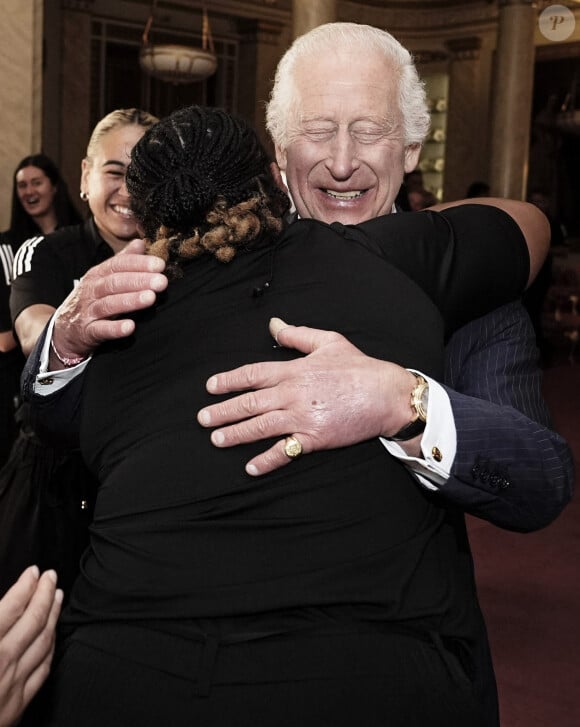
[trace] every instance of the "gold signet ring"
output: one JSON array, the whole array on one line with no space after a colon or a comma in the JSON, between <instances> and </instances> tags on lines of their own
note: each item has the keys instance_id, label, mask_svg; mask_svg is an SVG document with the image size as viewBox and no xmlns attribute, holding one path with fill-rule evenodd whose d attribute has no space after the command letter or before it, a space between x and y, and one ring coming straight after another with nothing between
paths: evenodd
<instances>
[{"instance_id":1,"label":"gold signet ring","mask_svg":"<svg viewBox=\"0 0 580 727\"><path fill-rule=\"evenodd\" d=\"M286 438L284 448L285 454L291 459L295 459L301 456L303 452L302 446L298 439L294 436L290 436Z\"/></svg>"}]
</instances>

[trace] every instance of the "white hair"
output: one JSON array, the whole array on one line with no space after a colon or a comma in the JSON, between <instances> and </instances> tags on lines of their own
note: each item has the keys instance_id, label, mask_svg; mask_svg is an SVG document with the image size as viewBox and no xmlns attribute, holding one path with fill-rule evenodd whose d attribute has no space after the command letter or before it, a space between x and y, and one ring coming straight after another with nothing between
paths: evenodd
<instances>
[{"instance_id":1,"label":"white hair","mask_svg":"<svg viewBox=\"0 0 580 727\"><path fill-rule=\"evenodd\" d=\"M394 73L398 75L398 98L404 131L405 145L423 143L429 129L430 118L426 103L424 84L419 77L411 55L392 35L387 32L371 26L345 22L336 22L322 25L297 38L286 52L278 64L271 96L266 111L266 127L276 145L284 150L289 142L288 125L292 108L298 103L295 79L295 69L298 62L306 58L313 58L313 63L321 53L346 48L358 49L364 57L371 51L381 52L391 64Z\"/></svg>"}]
</instances>

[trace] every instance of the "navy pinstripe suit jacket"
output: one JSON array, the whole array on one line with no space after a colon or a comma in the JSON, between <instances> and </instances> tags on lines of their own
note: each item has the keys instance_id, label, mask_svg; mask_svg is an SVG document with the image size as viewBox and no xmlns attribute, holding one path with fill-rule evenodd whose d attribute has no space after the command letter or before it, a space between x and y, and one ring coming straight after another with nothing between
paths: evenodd
<instances>
[{"instance_id":1,"label":"navy pinstripe suit jacket","mask_svg":"<svg viewBox=\"0 0 580 727\"><path fill-rule=\"evenodd\" d=\"M464 510L508 529L530 531L546 525L556 517L571 497L573 486L573 466L571 453L564 439L551 429L550 416L542 395L542 373L539 367L535 334L529 316L520 302L513 302L466 325L452 336L446 348L445 386L451 401L458 436L457 451L450 478L440 491L440 496Z\"/></svg>"}]
</instances>

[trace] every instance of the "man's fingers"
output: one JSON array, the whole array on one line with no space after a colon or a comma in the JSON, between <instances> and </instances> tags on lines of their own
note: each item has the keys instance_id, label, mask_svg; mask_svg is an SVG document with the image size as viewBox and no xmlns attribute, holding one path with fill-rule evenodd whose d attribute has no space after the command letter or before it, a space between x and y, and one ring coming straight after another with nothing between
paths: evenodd
<instances>
[{"instance_id":1,"label":"man's fingers","mask_svg":"<svg viewBox=\"0 0 580 727\"><path fill-rule=\"evenodd\" d=\"M329 344L337 342L344 337L333 331L329 331L301 326L297 326L289 325L281 319L275 317L270 319L269 326L270 333L279 345L288 348L294 349L306 354L309 354L322 347Z\"/></svg>"},{"instance_id":2,"label":"man's fingers","mask_svg":"<svg viewBox=\"0 0 580 727\"><path fill-rule=\"evenodd\" d=\"M128 314L132 312L150 307L156 301L156 292L149 290L141 290L137 291L109 294L109 295L94 299L87 308L86 323L99 320L116 316Z\"/></svg>"},{"instance_id":3,"label":"man's fingers","mask_svg":"<svg viewBox=\"0 0 580 727\"><path fill-rule=\"evenodd\" d=\"M119 271L98 277L91 280L91 293L93 298L99 298L117 294L148 290L159 292L164 291L168 284L168 280L166 276L158 272L140 271L131 270L133 271Z\"/></svg>"},{"instance_id":4,"label":"man's fingers","mask_svg":"<svg viewBox=\"0 0 580 727\"><path fill-rule=\"evenodd\" d=\"M210 437L213 444L218 447L225 448L279 436L287 433L291 425L285 412L277 410L239 422L228 427L222 427L212 432Z\"/></svg>"},{"instance_id":5,"label":"man's fingers","mask_svg":"<svg viewBox=\"0 0 580 727\"><path fill-rule=\"evenodd\" d=\"M145 251L145 241L140 238L135 238L126 245L117 255L138 254L144 255Z\"/></svg>"},{"instance_id":6,"label":"man's fingers","mask_svg":"<svg viewBox=\"0 0 580 727\"><path fill-rule=\"evenodd\" d=\"M220 394L253 389L260 389L276 385L279 381L286 378L285 373L288 369L288 364L294 362L266 362L260 363L248 364L239 368L217 374L209 378L206 384L207 391L212 394Z\"/></svg>"},{"instance_id":7,"label":"man's fingers","mask_svg":"<svg viewBox=\"0 0 580 727\"><path fill-rule=\"evenodd\" d=\"M117 319L113 320L105 319L101 319L93 322L87 326L86 335L86 339L90 341L92 348L106 341L120 339L130 336L135 330L136 326L134 320L130 319Z\"/></svg>"},{"instance_id":8,"label":"man's fingers","mask_svg":"<svg viewBox=\"0 0 580 727\"><path fill-rule=\"evenodd\" d=\"M197 417L199 423L205 427L213 427L240 421L269 412L275 413L279 409L280 405L276 389L266 388L259 391L252 391L212 405L199 411ZM269 433L264 436L271 436Z\"/></svg>"},{"instance_id":9,"label":"man's fingers","mask_svg":"<svg viewBox=\"0 0 580 727\"><path fill-rule=\"evenodd\" d=\"M287 455L285 451L286 438L284 438L269 449L254 458L247 463L245 469L247 473L252 476L260 476L266 474L289 464L295 461ZM298 440L302 446L303 449L301 457L305 455L307 450L304 443L307 438L303 435L297 435Z\"/></svg>"}]
</instances>

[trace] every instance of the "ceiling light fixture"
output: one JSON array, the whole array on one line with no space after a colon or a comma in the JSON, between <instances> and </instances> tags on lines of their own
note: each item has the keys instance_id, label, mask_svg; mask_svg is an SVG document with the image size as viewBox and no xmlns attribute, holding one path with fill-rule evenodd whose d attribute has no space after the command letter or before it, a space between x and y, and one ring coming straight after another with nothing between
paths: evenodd
<instances>
[{"instance_id":1,"label":"ceiling light fixture","mask_svg":"<svg viewBox=\"0 0 580 727\"><path fill-rule=\"evenodd\" d=\"M175 84L185 84L204 80L213 74L217 68L217 61L207 11L203 9L202 32L202 48L175 44L152 44L149 40L149 33L152 27L157 0L154 0L149 18L146 24L142 39L142 46L140 52L140 64L144 71L158 79Z\"/></svg>"}]
</instances>

